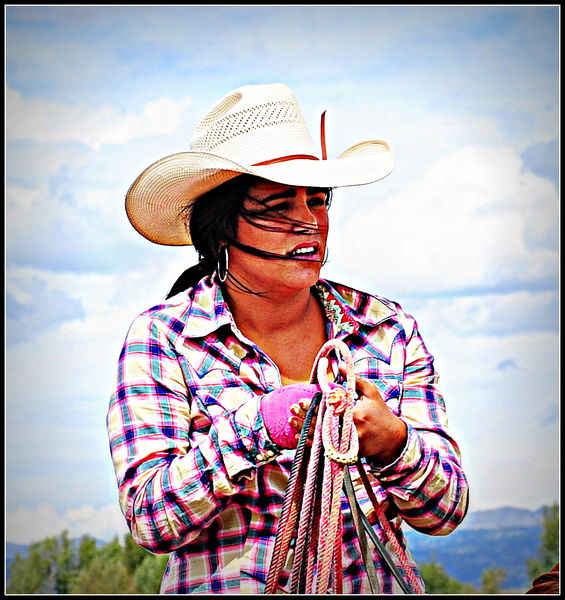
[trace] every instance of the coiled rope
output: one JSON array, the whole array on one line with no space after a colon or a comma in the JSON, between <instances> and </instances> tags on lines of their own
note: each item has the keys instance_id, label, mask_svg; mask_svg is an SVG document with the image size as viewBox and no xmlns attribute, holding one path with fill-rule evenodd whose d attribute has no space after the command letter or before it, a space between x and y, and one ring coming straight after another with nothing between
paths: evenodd
<instances>
[{"instance_id":1,"label":"coiled rope","mask_svg":"<svg viewBox=\"0 0 565 600\"><path fill-rule=\"evenodd\" d=\"M422 588L372 489L362 463L358 458L359 442L353 418L355 379L352 357L348 347L341 340L331 339L324 344L316 357L312 371L311 382L318 382L321 392L314 396L305 418L287 486L265 590L266 595L276 593L280 586L280 580L292 543L294 547L288 591L292 594L303 593L312 594L343 593L342 556L343 518L341 508L343 487L349 502L372 592L379 593L375 570L367 545L367 535L379 551L405 593L423 593ZM378 537L357 502L348 469L355 463L382 528L404 571L404 577ZM329 362L327 356L332 351L345 361L346 381L344 386L329 383L327 377ZM311 444L308 440L313 419L317 413Z\"/></svg>"}]
</instances>

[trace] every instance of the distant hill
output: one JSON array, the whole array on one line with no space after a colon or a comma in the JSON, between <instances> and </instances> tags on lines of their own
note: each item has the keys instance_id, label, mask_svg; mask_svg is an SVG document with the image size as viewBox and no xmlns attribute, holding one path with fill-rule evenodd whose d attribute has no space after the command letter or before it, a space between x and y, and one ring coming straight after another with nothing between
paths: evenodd
<instances>
[{"instance_id":1,"label":"distant hill","mask_svg":"<svg viewBox=\"0 0 565 600\"><path fill-rule=\"evenodd\" d=\"M27 556L28 547L27 545L17 544L12 543L7 541L6 546L6 562L8 563L12 561L17 553L23 556Z\"/></svg>"},{"instance_id":2,"label":"distant hill","mask_svg":"<svg viewBox=\"0 0 565 600\"><path fill-rule=\"evenodd\" d=\"M527 574L526 558L536 558L541 541L542 525L542 509L532 511L510 507L504 507L498 509L472 512L468 514L462 525L448 536L438 537L423 535L407 527L405 532L412 555L418 564L435 561L443 566L447 574L462 582L469 583L480 589L482 572L486 569L502 568L506 570L507 578L503 585L505 590L524 591L530 587L530 581Z\"/></svg>"},{"instance_id":3,"label":"distant hill","mask_svg":"<svg viewBox=\"0 0 565 600\"><path fill-rule=\"evenodd\" d=\"M475 529L495 529L511 527L534 527L541 526L543 521L543 509L539 509L535 511L510 507L502 507L496 509L470 512L467 516L459 528L464 530Z\"/></svg>"}]
</instances>

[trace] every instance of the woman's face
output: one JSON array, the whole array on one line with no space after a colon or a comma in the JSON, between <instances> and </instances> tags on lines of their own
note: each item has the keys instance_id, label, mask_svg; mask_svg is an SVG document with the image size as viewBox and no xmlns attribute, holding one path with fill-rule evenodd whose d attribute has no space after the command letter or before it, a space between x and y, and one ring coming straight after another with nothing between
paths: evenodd
<instances>
[{"instance_id":1,"label":"woman's face","mask_svg":"<svg viewBox=\"0 0 565 600\"><path fill-rule=\"evenodd\" d=\"M233 246L229 246L229 272L255 292L268 292L297 291L311 286L317 282L326 250L328 230L328 211L326 190L317 188L293 187L262 181L252 184L243 203L243 209L252 213L251 223L242 216L238 217L237 241L252 248L286 257L280 259L255 256Z\"/></svg>"}]
</instances>

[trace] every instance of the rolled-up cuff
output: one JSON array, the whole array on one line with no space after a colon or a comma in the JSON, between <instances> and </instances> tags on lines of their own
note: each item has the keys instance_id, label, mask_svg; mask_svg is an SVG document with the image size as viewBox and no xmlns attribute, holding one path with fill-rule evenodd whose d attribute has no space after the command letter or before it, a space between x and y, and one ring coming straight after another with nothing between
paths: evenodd
<instances>
[{"instance_id":1,"label":"rolled-up cuff","mask_svg":"<svg viewBox=\"0 0 565 600\"><path fill-rule=\"evenodd\" d=\"M258 395L256 401L247 402L232 414L228 422L224 422L223 426L232 426L236 441L232 444L224 443L220 445L220 450L228 476L236 483L243 477L249 479L254 478L257 467L269 462L281 453L282 449L270 439L259 408L261 399ZM230 439L228 436L223 436L221 431L218 431L218 440Z\"/></svg>"},{"instance_id":2,"label":"rolled-up cuff","mask_svg":"<svg viewBox=\"0 0 565 600\"><path fill-rule=\"evenodd\" d=\"M406 423L407 429L407 437L405 445L400 455L395 461L388 465L384 466L378 466L368 458L366 459L371 472L377 477L382 484L393 484L409 475L418 471L424 453L423 442L415 429L410 424Z\"/></svg>"}]
</instances>

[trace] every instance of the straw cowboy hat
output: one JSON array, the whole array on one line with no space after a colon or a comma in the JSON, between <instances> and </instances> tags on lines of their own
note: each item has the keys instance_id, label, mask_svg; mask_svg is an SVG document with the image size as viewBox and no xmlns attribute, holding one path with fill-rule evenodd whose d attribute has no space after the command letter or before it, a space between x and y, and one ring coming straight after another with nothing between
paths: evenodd
<instances>
[{"instance_id":1,"label":"straw cowboy hat","mask_svg":"<svg viewBox=\"0 0 565 600\"><path fill-rule=\"evenodd\" d=\"M126 212L134 228L152 242L165 245L191 245L184 209L200 196L230 179L245 173L286 185L330 188L368 184L387 176L392 171L392 153L388 144L380 140L363 141L348 148L335 159L326 159L323 119L322 115L322 158L318 157L299 106L291 90L282 83L243 86L229 93L213 107L196 128L191 143L190 151L169 155L153 163L139 175L126 194Z\"/></svg>"}]
</instances>

